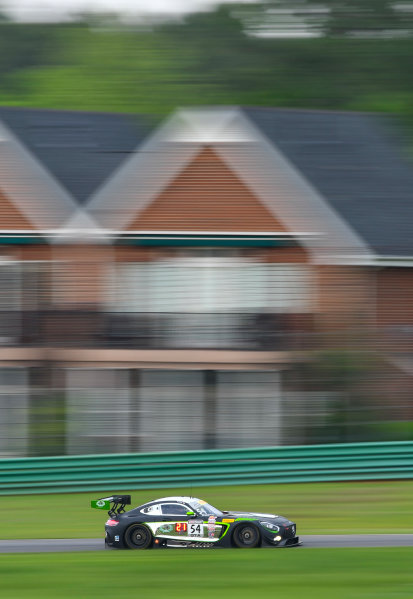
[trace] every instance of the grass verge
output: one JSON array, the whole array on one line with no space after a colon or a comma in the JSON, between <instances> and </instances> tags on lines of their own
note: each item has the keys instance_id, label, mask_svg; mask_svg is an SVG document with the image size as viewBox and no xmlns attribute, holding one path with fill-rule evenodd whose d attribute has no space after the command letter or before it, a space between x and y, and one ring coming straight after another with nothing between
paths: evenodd
<instances>
[{"instance_id":1,"label":"grass verge","mask_svg":"<svg viewBox=\"0 0 413 599\"><path fill-rule=\"evenodd\" d=\"M413 595L413 548L360 549L315 549L267 550L213 550L83 553L3 555L0 561L0 576L2 591L7 599L83 598L120 599L133 596L137 593L146 599L165 597L182 599L195 596L200 599L216 596L243 598L271 596L314 599L389 599L393 597L410 599Z\"/></svg>"},{"instance_id":2,"label":"grass verge","mask_svg":"<svg viewBox=\"0 0 413 599\"><path fill-rule=\"evenodd\" d=\"M123 489L108 489L108 493L131 493L134 507L156 497L179 494L190 494L203 498L219 508L283 514L297 522L299 534L371 533L392 532L413 533L413 481L378 481L372 482L321 483L208 487L201 488L136 491ZM90 509L90 500L105 496L104 492L94 493L36 495L9 497L0 497L0 511L4 516L0 536L5 539L44 538L89 538L103 536L103 526L107 513Z\"/></svg>"}]
</instances>

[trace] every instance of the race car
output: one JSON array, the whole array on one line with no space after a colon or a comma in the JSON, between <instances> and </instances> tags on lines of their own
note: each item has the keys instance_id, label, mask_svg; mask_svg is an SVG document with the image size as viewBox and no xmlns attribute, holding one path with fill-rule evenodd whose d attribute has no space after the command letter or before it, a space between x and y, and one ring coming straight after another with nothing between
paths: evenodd
<instances>
[{"instance_id":1,"label":"race car","mask_svg":"<svg viewBox=\"0 0 413 599\"><path fill-rule=\"evenodd\" d=\"M203 500L186 496L172 496L153 500L125 512L125 507L131 504L131 495L114 495L91 502L92 507L99 509L108 509L109 518L105 526L105 541L107 548L121 548L138 549L182 547L192 548L199 547L207 548L228 547L248 548L263 547L289 547L301 545L296 533L296 524L283 516L272 514L229 511L221 511Z\"/></svg>"}]
</instances>

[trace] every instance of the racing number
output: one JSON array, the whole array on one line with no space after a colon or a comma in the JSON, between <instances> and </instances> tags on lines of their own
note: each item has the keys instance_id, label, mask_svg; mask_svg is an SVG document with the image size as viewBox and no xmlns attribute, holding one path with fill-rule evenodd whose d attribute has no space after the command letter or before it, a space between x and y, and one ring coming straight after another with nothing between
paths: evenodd
<instances>
[{"instance_id":1,"label":"racing number","mask_svg":"<svg viewBox=\"0 0 413 599\"><path fill-rule=\"evenodd\" d=\"M202 534L202 525L199 523L188 523L188 532L189 536L201 536Z\"/></svg>"}]
</instances>

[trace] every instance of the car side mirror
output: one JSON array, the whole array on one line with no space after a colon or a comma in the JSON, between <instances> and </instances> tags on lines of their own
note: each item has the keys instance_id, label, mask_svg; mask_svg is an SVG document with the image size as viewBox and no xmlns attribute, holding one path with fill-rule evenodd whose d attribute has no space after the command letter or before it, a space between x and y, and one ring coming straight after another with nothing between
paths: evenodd
<instances>
[{"instance_id":1,"label":"car side mirror","mask_svg":"<svg viewBox=\"0 0 413 599\"><path fill-rule=\"evenodd\" d=\"M187 511L186 515L189 516L194 516L196 515L195 512L191 511Z\"/></svg>"}]
</instances>

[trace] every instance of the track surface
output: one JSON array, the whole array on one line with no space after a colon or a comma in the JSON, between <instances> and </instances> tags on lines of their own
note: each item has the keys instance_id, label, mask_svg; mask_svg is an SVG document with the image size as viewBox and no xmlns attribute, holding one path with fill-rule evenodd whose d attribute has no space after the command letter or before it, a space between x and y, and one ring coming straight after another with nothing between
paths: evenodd
<instances>
[{"instance_id":1,"label":"track surface","mask_svg":"<svg viewBox=\"0 0 413 599\"><path fill-rule=\"evenodd\" d=\"M413 546L413 534L385 534L381 535L373 534L366 534L362 535L305 535L300 537L304 547L316 548L357 547L390 547ZM104 543L103 539L49 539L15 540L0 540L0 553L27 553L50 552L66 552L97 551L104 550Z\"/></svg>"}]
</instances>

